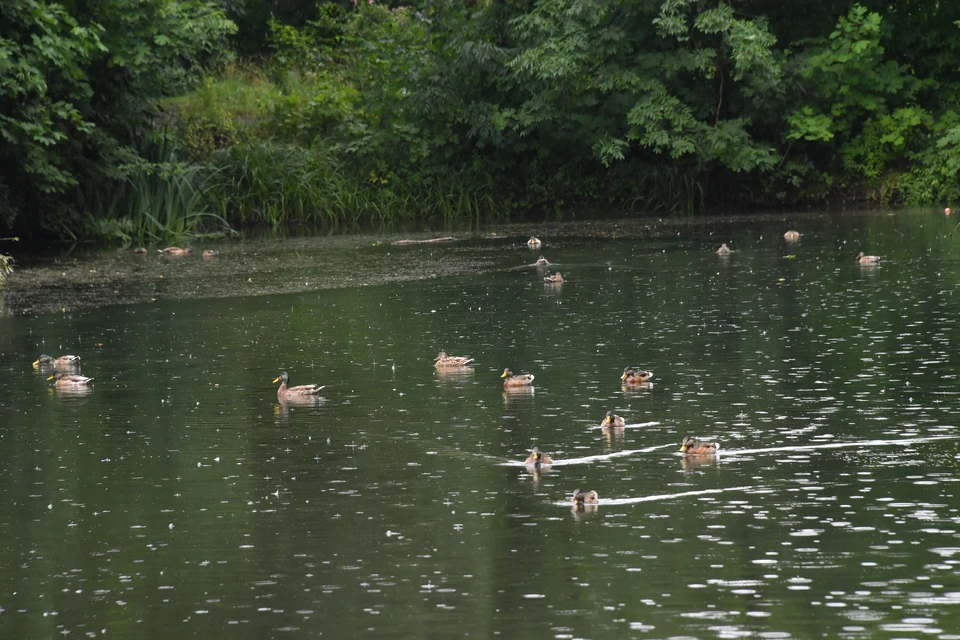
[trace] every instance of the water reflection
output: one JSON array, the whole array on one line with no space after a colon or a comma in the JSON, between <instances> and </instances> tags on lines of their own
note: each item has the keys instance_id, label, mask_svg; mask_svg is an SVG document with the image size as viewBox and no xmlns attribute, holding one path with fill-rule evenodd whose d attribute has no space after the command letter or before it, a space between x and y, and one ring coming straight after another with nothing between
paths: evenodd
<instances>
[{"instance_id":1,"label":"water reflection","mask_svg":"<svg viewBox=\"0 0 960 640\"><path fill-rule=\"evenodd\" d=\"M550 256L575 283L559 299L546 296L522 244L533 228L444 245L398 248L369 239L225 245L218 263L103 255L50 268L43 300L56 300L64 281L136 268L155 302L0 320L0 462L3 468L0 567L17 588L0 595L0 627L11 637L116 633L156 638L227 628L238 638L295 635L420 637L428 626L436 635L596 637L828 637L906 634L947 635L960 625L953 579L960 562L954 495L959 478L957 409L957 246L939 218L898 216L801 218L804 238L784 261L783 219L688 224L665 220L645 236L559 237L550 229ZM97 392L72 398L47 389L28 364L39 352L79 352ZM278 361L289 364L299 380L337 381L325 401L280 405L268 381ZM424 358L435 345L456 345L488 368L445 375ZM630 360L667 373L652 390L618 387L620 368ZM520 363L537 373L536 388L505 392L491 366ZM365 269L377 263L440 277L377 286ZM721 442L721 455L683 458L676 451L687 433ZM868 246L899 267L864 272L850 265L852 247ZM599 490L604 500L575 510L568 499L573 486ZM555 458L551 467L530 468L521 461L532 442ZM630 421L605 433L598 420L611 407ZM723 263L707 251L725 240L738 250ZM349 274L326 255L364 257ZM317 285L327 268L338 274L340 289ZM282 296L275 284L296 283Z\"/></svg>"}]
</instances>

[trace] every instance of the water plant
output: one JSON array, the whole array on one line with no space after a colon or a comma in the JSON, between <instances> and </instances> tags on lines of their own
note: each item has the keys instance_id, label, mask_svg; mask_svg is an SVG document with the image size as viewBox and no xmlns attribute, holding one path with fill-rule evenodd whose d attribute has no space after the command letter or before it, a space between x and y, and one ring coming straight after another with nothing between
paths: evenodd
<instances>
[{"instance_id":1,"label":"water plant","mask_svg":"<svg viewBox=\"0 0 960 640\"><path fill-rule=\"evenodd\" d=\"M231 232L227 221L208 209L207 193L211 179L217 172L206 165L182 162L179 157L176 144L164 135L143 144L136 162L123 167L125 175L117 179L111 190L105 190L102 185L95 185L87 191L86 210L90 216L88 226L94 235L120 238L125 241L149 242L203 234Z\"/></svg>"}]
</instances>

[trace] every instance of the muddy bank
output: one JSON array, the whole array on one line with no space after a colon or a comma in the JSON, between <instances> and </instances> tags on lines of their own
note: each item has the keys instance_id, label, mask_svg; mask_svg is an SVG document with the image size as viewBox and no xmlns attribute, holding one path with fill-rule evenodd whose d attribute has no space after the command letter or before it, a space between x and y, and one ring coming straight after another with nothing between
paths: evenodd
<instances>
[{"instance_id":1,"label":"muddy bank","mask_svg":"<svg viewBox=\"0 0 960 640\"><path fill-rule=\"evenodd\" d=\"M61 313L111 305L144 303L157 300L254 296L357 286L370 286L429 278L464 275L504 267L512 252L529 251L525 241L533 234L544 240L543 251L549 251L550 244L575 239L676 238L684 229L721 230L729 225L781 221L785 224L802 218L819 217L823 214L778 214L711 218L647 218L538 224L503 225L480 230L396 235L359 235L277 239L252 239L198 247L189 256L165 257L152 248L145 254L136 254L131 250L108 250L51 257L17 256L19 268L8 277L0 312L5 315ZM204 259L200 252L209 247L221 252L218 258ZM422 241L451 235L455 241L436 244ZM397 246L397 240L413 241Z\"/></svg>"}]
</instances>

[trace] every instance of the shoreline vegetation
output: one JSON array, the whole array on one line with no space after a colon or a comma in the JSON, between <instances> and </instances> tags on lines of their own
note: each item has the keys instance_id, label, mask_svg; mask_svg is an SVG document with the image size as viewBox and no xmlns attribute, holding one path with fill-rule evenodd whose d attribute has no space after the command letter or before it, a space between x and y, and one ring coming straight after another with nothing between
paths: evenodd
<instances>
[{"instance_id":1,"label":"shoreline vegetation","mask_svg":"<svg viewBox=\"0 0 960 640\"><path fill-rule=\"evenodd\" d=\"M718 210L799 209L840 201L858 206L945 205L960 196L960 4L922 0L905 9L888 3L821 1L814 12L767 0L731 5L693 0L512 2L296 2L157 0L75 3L26 0L2 9L9 81L0 86L0 156L0 235L19 235L27 247L43 241L106 239L125 246L232 234L240 227L297 223L322 228L377 223L432 221L449 225L602 209L633 215L694 215Z\"/></svg>"}]
</instances>

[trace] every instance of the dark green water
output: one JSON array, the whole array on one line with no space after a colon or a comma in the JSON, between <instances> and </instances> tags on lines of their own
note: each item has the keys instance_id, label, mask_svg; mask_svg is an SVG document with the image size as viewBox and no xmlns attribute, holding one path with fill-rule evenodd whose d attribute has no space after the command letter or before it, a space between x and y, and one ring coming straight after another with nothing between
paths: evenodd
<instances>
[{"instance_id":1,"label":"dark green water","mask_svg":"<svg viewBox=\"0 0 960 640\"><path fill-rule=\"evenodd\" d=\"M382 237L259 242L225 247L217 264L101 254L60 261L64 268L117 272L112 282L94 281L91 296L144 301L88 310L57 283L55 264L13 277L6 309L13 314L54 294L80 311L0 317L0 571L0 637L390 637L785 638L960 637L960 292L960 240L949 217L905 212L894 215L801 218L791 224L804 234L798 245L785 245L782 220L719 221L653 229L632 224L540 227L543 251L523 249L526 228L446 246L389 247ZM30 364L40 353L80 355L95 387L85 396L54 392ZM288 369L293 383L327 383L321 404L280 406L271 379ZM721 456L683 460L676 452L684 435L720 441ZM468 373L438 375L430 362L440 349L477 359ZM535 392L505 394L498 374L506 367L536 374ZM655 371L652 389L623 389L618 376L628 363ZM563 503L575 488L598 490L602 503L579 513ZM531 263L542 252L566 280L561 287L547 286ZM558 463L538 474L519 463L536 444ZM608 408L626 418L621 434L603 434L598 426ZM884 256L880 266L862 269L853 260L859 250ZM711 253L722 241L736 250L728 259Z\"/></svg>"}]
</instances>

